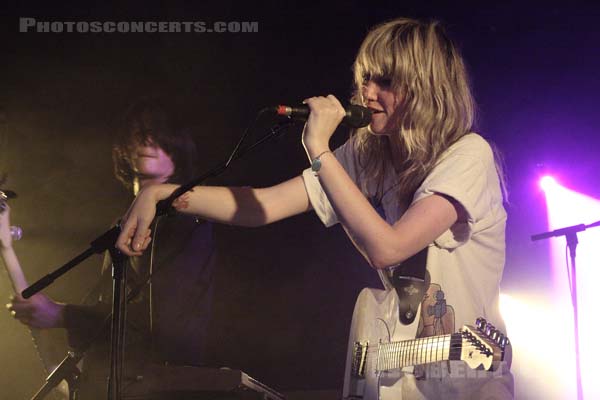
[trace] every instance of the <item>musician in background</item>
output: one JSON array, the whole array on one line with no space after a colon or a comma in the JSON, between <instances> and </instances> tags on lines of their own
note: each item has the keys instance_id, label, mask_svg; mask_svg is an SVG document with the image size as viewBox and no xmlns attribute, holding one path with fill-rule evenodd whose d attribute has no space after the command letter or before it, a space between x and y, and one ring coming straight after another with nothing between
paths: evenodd
<instances>
[{"instance_id":1,"label":"musician in background","mask_svg":"<svg viewBox=\"0 0 600 400\"><path fill-rule=\"evenodd\" d=\"M403 326L398 322L390 328L392 334L405 329L409 338L452 332L482 316L503 328L498 306L499 286L504 264L506 215L503 205L502 174L498 173L492 149L486 140L474 132L475 107L464 62L458 50L439 23L399 19L375 27L364 40L354 63L355 102L371 109L373 113L369 126L355 131L351 138L337 150L331 151L329 140L346 113L335 96L308 98L304 102L311 110L301 138L311 167L293 179L269 188L198 187L180 197L173 205L181 211L224 223L246 226L264 225L313 209L326 226L341 223L354 246L380 274L387 288L392 289L391 270L396 266L401 276L408 260L421 254L425 256L428 285L422 301L421 314L411 325ZM467 376L463 361L438 362L435 376L426 371L399 372L394 381L382 384L381 398L423 399L512 398L514 380L506 368L495 374L482 372L475 377ZM142 190L124 218L125 224L116 245L126 254L139 255L147 249L157 202L166 198L176 189L176 185L155 185ZM407 293L416 289L408 286Z\"/></svg>"},{"instance_id":2,"label":"musician in background","mask_svg":"<svg viewBox=\"0 0 600 400\"><path fill-rule=\"evenodd\" d=\"M129 302L127 320L124 390L140 376L144 376L144 368L154 364L201 365L206 361L206 345L212 298L215 255L211 224L188 215L176 214L158 219L152 227L155 236L150 251L142 256L130 257L127 264L129 291L139 290L139 294ZM198 161L196 146L189 132L175 128L165 110L156 100L143 99L131 107L125 116L121 133L113 147L113 158L116 177L135 194L141 189L160 183L182 183L192 178ZM80 351L91 345L84 358L79 397L86 400L106 398L106 381L109 369L109 350L110 326L104 323L111 309L112 289L110 257L106 256L98 286L88 297L84 305L65 304L54 301L43 294L38 294L27 300L17 296L8 307L17 320L30 326L40 328L66 328L70 345ZM97 342L89 343L92 338Z\"/></svg>"}]
</instances>

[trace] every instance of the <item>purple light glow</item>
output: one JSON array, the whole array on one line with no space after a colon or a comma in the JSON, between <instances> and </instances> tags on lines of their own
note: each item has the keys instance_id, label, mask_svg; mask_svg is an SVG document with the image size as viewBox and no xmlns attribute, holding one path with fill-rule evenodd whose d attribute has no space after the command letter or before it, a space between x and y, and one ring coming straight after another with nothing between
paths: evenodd
<instances>
[{"instance_id":1,"label":"purple light glow","mask_svg":"<svg viewBox=\"0 0 600 400\"><path fill-rule=\"evenodd\" d=\"M545 192L552 189L553 188L557 187L558 185L556 181L552 176L546 175L541 178L539 182L540 186Z\"/></svg>"},{"instance_id":2,"label":"purple light glow","mask_svg":"<svg viewBox=\"0 0 600 400\"><path fill-rule=\"evenodd\" d=\"M593 229L578 233L579 244L577 248L577 279L579 318L579 331L582 384L585 398L600 398L600 383L593 374L600 352L595 338L600 330L600 321L597 316L597 283L600 279L600 271L598 263L600 259L600 228ZM583 223L589 224L600 218L600 200L592 198L565 188L548 177L544 186L548 216L548 229L552 230ZM569 310L568 314L556 313L548 323L550 330L573 331L573 320L565 249L566 241L564 237L550 239L551 258L554 281L554 305L560 310ZM569 343L557 343L551 351L561 350L557 352L560 357L555 363L563 372L565 398L576 398L573 332Z\"/></svg>"}]
</instances>

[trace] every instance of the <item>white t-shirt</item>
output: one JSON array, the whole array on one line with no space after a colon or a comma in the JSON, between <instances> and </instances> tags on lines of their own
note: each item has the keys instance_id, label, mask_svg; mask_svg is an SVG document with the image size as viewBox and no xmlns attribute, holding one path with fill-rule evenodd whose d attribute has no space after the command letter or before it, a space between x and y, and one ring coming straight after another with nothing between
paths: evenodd
<instances>
[{"instance_id":1,"label":"white t-shirt","mask_svg":"<svg viewBox=\"0 0 600 400\"><path fill-rule=\"evenodd\" d=\"M473 133L464 136L444 153L438 163L416 191L412 203L434 194L440 194L450 197L459 203L467 213L467 221L456 223L429 245L427 253L427 269L431 282L420 308L420 318L408 327L402 327L405 338L447 334L456 332L465 324L474 325L477 317L484 317L502 331L506 332L498 307L499 287L505 260L505 233L506 213L503 206L503 197L491 147L481 136ZM406 210L399 203L393 187L397 185L395 177L387 173L379 192L373 181L366 184L367 197L375 197L377 192L383 194L379 211L389 224L394 224ZM302 174L312 207L325 225L330 226L338 222L337 216L319 182L309 168ZM352 138L333 153L355 183L365 182L355 158ZM392 289L385 272L381 272L382 281L387 289Z\"/></svg>"}]
</instances>

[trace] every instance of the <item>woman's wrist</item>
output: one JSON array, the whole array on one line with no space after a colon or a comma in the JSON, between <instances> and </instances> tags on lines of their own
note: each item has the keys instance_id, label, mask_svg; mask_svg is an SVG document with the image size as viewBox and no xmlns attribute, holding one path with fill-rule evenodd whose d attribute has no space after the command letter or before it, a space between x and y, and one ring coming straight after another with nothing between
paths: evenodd
<instances>
[{"instance_id":1,"label":"woman's wrist","mask_svg":"<svg viewBox=\"0 0 600 400\"><path fill-rule=\"evenodd\" d=\"M320 155L329 151L331 151L328 143L325 143L317 141L304 141L304 146L308 156L310 162L311 162Z\"/></svg>"},{"instance_id":2,"label":"woman's wrist","mask_svg":"<svg viewBox=\"0 0 600 400\"><path fill-rule=\"evenodd\" d=\"M329 140L324 140L319 137L315 137L311 135L307 134L307 127L305 126L302 138L302 143L308 157L311 162L320 154L326 151L330 151L329 144Z\"/></svg>"}]
</instances>

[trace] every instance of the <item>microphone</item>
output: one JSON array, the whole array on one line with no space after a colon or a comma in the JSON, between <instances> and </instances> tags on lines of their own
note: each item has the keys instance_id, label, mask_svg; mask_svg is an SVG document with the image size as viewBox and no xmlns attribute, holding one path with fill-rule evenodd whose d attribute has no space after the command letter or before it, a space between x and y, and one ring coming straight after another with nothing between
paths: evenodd
<instances>
[{"instance_id":1,"label":"microphone","mask_svg":"<svg viewBox=\"0 0 600 400\"><path fill-rule=\"evenodd\" d=\"M353 104L351 104L345 108L346 114L341 123L353 128L359 128L367 126L371 121L372 111L368 108ZM305 121L308 117L310 113L309 107L305 105L295 106L294 107L283 105L279 105L273 108L273 109L277 115L284 116L294 119Z\"/></svg>"}]
</instances>

